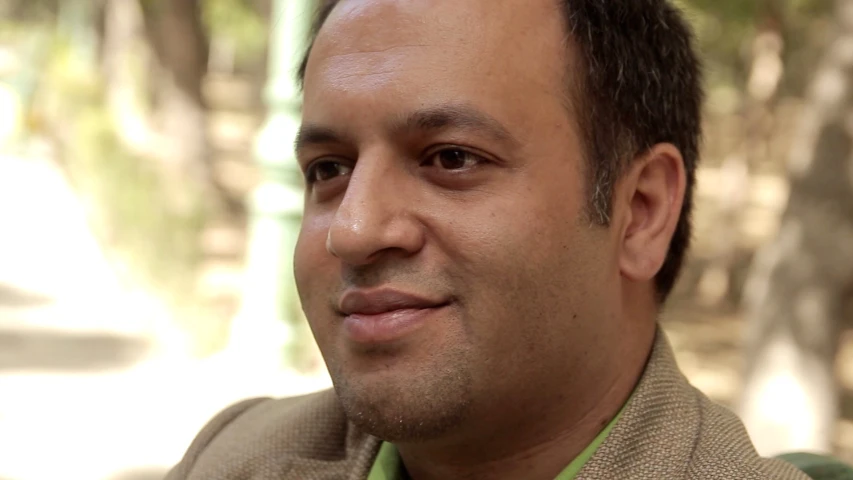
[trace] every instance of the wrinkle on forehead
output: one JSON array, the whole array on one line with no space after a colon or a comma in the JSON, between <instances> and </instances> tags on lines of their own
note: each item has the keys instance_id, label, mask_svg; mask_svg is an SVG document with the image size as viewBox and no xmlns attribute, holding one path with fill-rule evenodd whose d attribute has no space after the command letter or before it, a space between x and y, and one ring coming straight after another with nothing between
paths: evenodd
<instances>
[{"instance_id":1,"label":"wrinkle on forehead","mask_svg":"<svg viewBox=\"0 0 853 480\"><path fill-rule=\"evenodd\" d=\"M402 49L406 49L424 47L429 47L432 45L426 44L414 44L412 45L394 45L383 48L379 48L370 50L362 50L355 52L350 52L333 55L333 57L344 58L351 56L356 56L365 54L376 53L390 53L395 50Z\"/></svg>"},{"instance_id":2,"label":"wrinkle on forehead","mask_svg":"<svg viewBox=\"0 0 853 480\"><path fill-rule=\"evenodd\" d=\"M435 62L406 63L409 56L403 52L392 53L384 52L358 52L354 53L331 55L321 60L316 66L317 72L322 79L326 88L333 88L339 91L363 90L400 82L401 70L406 70L409 74L420 75L429 75ZM306 92L312 91L312 86L309 82L306 86ZM353 83L354 78L362 81Z\"/></svg>"},{"instance_id":3,"label":"wrinkle on forehead","mask_svg":"<svg viewBox=\"0 0 853 480\"><path fill-rule=\"evenodd\" d=\"M323 59L324 70L329 70L328 66L332 65L336 68L345 71L356 72L370 67L371 73L379 74L386 73L393 73L394 67L411 54L411 50L428 48L432 46L428 44L417 44L415 45L393 45L382 48L364 49L339 53L332 53ZM345 78L360 74L354 73L350 75L344 75L339 78ZM380 64L388 65L384 70Z\"/></svg>"}]
</instances>

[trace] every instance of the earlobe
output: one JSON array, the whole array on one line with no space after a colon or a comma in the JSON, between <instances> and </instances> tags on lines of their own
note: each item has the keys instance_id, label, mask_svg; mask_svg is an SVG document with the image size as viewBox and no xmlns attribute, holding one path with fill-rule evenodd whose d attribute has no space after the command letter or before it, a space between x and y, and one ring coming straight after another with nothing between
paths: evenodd
<instances>
[{"instance_id":1,"label":"earlobe","mask_svg":"<svg viewBox=\"0 0 853 480\"><path fill-rule=\"evenodd\" d=\"M626 206L629 210L622 240L622 246L620 254L620 268L622 275L636 281L647 281L653 279L662 266L679 219L686 186L686 176L683 158L677 148L670 144L657 144L636 160L626 176L627 199Z\"/></svg>"}]
</instances>

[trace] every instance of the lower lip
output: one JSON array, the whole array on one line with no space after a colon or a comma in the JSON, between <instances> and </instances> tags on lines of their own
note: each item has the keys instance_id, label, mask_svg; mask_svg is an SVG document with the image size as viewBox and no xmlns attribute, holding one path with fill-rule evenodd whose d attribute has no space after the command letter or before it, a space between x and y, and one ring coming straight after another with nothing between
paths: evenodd
<instances>
[{"instance_id":1,"label":"lower lip","mask_svg":"<svg viewBox=\"0 0 853 480\"><path fill-rule=\"evenodd\" d=\"M420 309L403 309L372 315L354 314L346 316L343 323L348 337L354 342L364 344L377 344L393 342L402 338L420 328L431 315L443 310L446 306Z\"/></svg>"}]
</instances>

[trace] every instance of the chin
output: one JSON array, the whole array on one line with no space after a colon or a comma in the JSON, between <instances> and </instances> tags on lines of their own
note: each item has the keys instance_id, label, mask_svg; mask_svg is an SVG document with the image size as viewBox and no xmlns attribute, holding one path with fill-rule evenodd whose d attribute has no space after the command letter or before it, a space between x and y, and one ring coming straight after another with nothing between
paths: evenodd
<instances>
[{"instance_id":1,"label":"chin","mask_svg":"<svg viewBox=\"0 0 853 480\"><path fill-rule=\"evenodd\" d=\"M335 391L349 420L363 431L384 440L394 442L415 442L433 440L447 435L464 423L471 409L471 377L459 371L438 373L431 371L425 377L415 374L343 374L340 370L332 374Z\"/></svg>"}]
</instances>

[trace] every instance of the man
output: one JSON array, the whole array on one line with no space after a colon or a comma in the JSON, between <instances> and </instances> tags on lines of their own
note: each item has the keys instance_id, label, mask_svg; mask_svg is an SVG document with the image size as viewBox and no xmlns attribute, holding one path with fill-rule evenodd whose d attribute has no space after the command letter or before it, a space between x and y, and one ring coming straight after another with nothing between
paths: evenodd
<instances>
[{"instance_id":1,"label":"man","mask_svg":"<svg viewBox=\"0 0 853 480\"><path fill-rule=\"evenodd\" d=\"M295 147L306 181L304 219L295 259L295 273L303 307L334 382L334 391L285 400L253 399L225 410L204 429L169 479L635 479L806 479L793 466L757 456L739 420L691 387L679 371L656 319L678 273L690 235L689 217L700 133L701 80L689 30L679 13L664 0L338 0L322 4L315 37L300 74L304 87L303 124Z\"/></svg>"}]
</instances>

